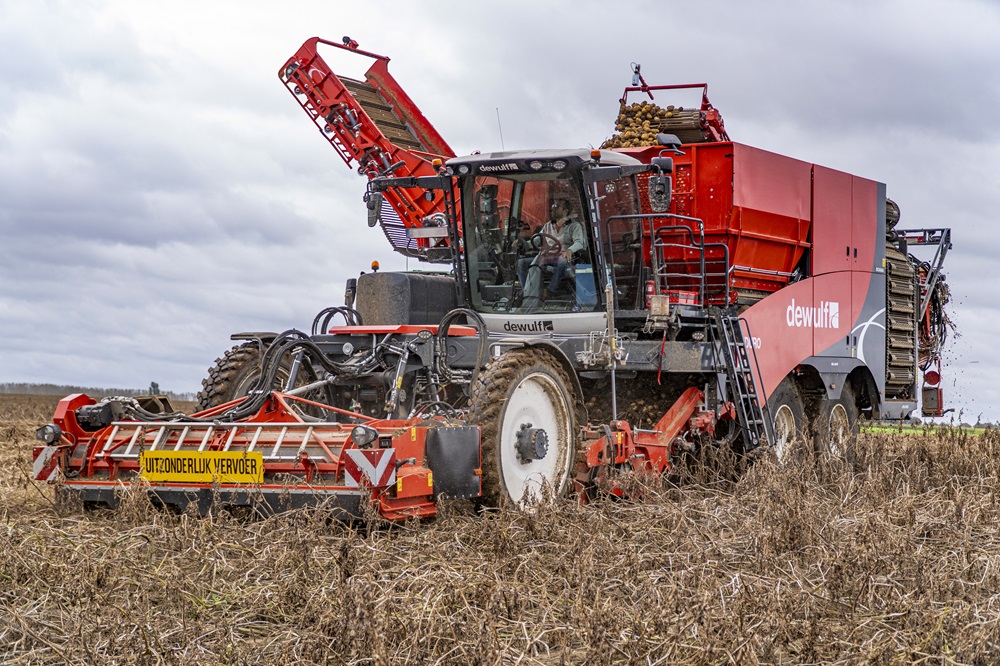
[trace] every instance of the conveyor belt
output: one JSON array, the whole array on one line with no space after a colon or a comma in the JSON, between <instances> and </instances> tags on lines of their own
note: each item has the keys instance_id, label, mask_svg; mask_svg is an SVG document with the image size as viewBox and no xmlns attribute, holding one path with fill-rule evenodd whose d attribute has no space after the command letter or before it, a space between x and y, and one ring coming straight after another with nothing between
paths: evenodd
<instances>
[{"instance_id":1,"label":"conveyor belt","mask_svg":"<svg viewBox=\"0 0 1000 666\"><path fill-rule=\"evenodd\" d=\"M890 243L886 248L887 294L886 305L886 398L903 397L913 397L909 394L916 381L916 345L918 286L916 272L908 257Z\"/></svg>"},{"instance_id":2,"label":"conveyor belt","mask_svg":"<svg viewBox=\"0 0 1000 666\"><path fill-rule=\"evenodd\" d=\"M417 139L384 99L370 84L358 81L341 76L340 80L351 93L383 134L396 145L409 149L430 152Z\"/></svg>"}]
</instances>

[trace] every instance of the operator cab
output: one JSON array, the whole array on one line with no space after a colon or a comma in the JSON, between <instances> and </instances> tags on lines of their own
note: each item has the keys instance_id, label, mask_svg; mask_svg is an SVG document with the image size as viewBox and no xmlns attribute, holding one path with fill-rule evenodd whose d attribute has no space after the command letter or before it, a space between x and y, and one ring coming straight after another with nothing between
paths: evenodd
<instances>
[{"instance_id":1,"label":"operator cab","mask_svg":"<svg viewBox=\"0 0 1000 666\"><path fill-rule=\"evenodd\" d=\"M464 257L471 304L491 324L508 332L579 333L601 328L609 269L618 308L637 309L641 290L641 256L626 256L638 248L634 241L642 237L638 220L620 217L641 214L635 175L650 168L637 160L621 154L601 151L599 161L592 158L590 150L562 151L550 150L490 153L457 158L447 161L448 170L459 179Z\"/></svg>"}]
</instances>

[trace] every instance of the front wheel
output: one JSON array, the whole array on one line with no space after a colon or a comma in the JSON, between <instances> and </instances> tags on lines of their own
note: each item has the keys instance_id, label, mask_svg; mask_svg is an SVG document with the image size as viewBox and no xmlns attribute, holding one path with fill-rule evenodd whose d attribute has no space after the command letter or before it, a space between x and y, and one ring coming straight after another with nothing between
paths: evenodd
<instances>
[{"instance_id":1,"label":"front wheel","mask_svg":"<svg viewBox=\"0 0 1000 666\"><path fill-rule=\"evenodd\" d=\"M563 496L569 488L577 449L574 410L575 398L569 376L549 354L539 350L512 350L493 360L485 369L473 389L470 407L470 422L481 427L482 455L482 487L484 503L492 507L508 503L527 509L545 499Z\"/></svg>"}]
</instances>

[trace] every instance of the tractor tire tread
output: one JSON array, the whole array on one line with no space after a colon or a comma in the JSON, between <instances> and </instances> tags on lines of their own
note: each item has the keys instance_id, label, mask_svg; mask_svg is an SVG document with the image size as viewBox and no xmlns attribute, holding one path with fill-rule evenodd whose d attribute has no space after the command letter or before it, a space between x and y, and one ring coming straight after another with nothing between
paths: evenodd
<instances>
[{"instance_id":1,"label":"tractor tire tread","mask_svg":"<svg viewBox=\"0 0 1000 666\"><path fill-rule=\"evenodd\" d=\"M246 342L235 346L228 350L220 357L216 359L214 364L208 371L207 377L202 380L202 389L198 392L196 397L199 411L211 408L233 399L231 395L234 388L234 382L244 370L248 364L254 364L259 367L262 356L260 346L257 342Z\"/></svg>"},{"instance_id":2,"label":"tractor tire tread","mask_svg":"<svg viewBox=\"0 0 1000 666\"><path fill-rule=\"evenodd\" d=\"M479 426L481 435L482 483L482 501L485 506L500 507L506 500L498 466L499 422L512 379L520 370L536 365L544 365L554 372L569 397L573 423L574 458L568 478L568 487L572 487L572 480L579 464L586 464L586 452L579 442L580 397L576 395L570 378L559 362L548 352L535 348L513 350L503 354L489 362L480 374L471 392L468 420L470 424Z\"/></svg>"}]
</instances>

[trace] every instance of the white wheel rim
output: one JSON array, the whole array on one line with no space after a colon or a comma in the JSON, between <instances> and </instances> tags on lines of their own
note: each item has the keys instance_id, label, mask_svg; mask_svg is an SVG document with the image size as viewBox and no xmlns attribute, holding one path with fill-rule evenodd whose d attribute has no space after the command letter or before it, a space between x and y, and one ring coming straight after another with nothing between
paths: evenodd
<instances>
[{"instance_id":1,"label":"white wheel rim","mask_svg":"<svg viewBox=\"0 0 1000 666\"><path fill-rule=\"evenodd\" d=\"M788 405L781 405L776 411L774 418L774 431L775 435L774 452L779 462L784 462L787 458L793 441L796 435L796 428L794 415L791 409Z\"/></svg>"},{"instance_id":2,"label":"white wheel rim","mask_svg":"<svg viewBox=\"0 0 1000 666\"><path fill-rule=\"evenodd\" d=\"M841 456L844 450L844 446L848 439L850 426L848 415L844 406L838 403L833 406L829 415L829 433L828 450L831 455L837 457Z\"/></svg>"},{"instance_id":3,"label":"white wheel rim","mask_svg":"<svg viewBox=\"0 0 1000 666\"><path fill-rule=\"evenodd\" d=\"M571 422L569 409L562 397L564 392L552 377L543 373L532 373L521 380L510 395L502 419L500 437L500 470L504 486L510 499L519 506L524 507L537 503L544 495L545 489L554 494L561 491L569 471L569 449ZM531 428L539 428L545 431L548 441L548 449L543 458L522 462L517 453L518 434L522 425L531 423Z\"/></svg>"}]
</instances>

